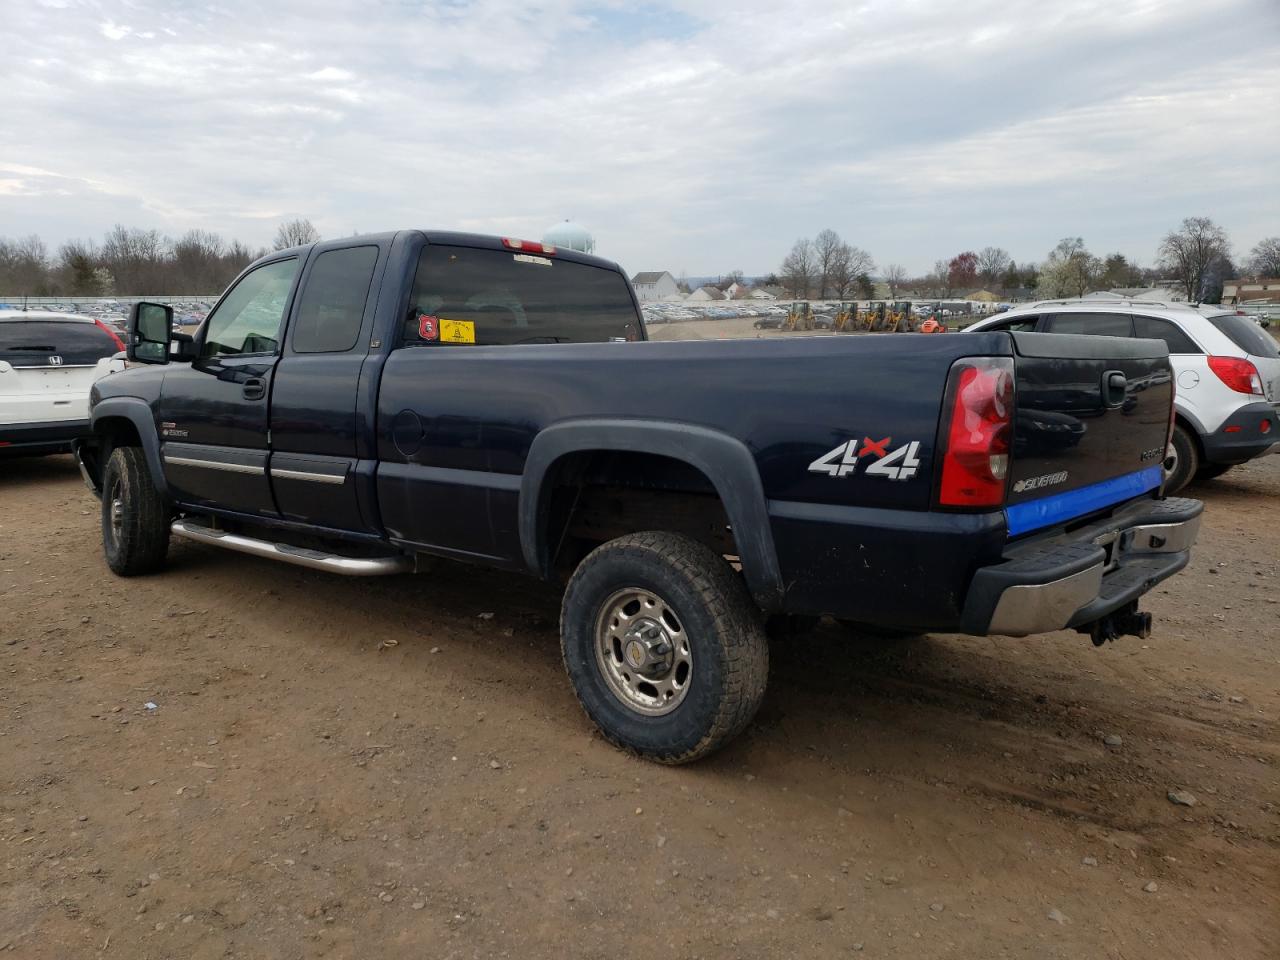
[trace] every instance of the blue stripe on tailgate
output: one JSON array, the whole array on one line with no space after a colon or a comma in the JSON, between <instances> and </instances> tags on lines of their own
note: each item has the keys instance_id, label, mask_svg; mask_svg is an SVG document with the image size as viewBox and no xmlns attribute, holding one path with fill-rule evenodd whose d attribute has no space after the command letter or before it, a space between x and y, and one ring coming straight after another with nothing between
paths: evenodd
<instances>
[{"instance_id":1,"label":"blue stripe on tailgate","mask_svg":"<svg viewBox=\"0 0 1280 960\"><path fill-rule=\"evenodd\" d=\"M1013 536L1066 521L1134 497L1158 487L1162 480L1162 467L1154 466L1133 473L1099 482L1080 488L1007 507L1004 511L1009 535Z\"/></svg>"}]
</instances>

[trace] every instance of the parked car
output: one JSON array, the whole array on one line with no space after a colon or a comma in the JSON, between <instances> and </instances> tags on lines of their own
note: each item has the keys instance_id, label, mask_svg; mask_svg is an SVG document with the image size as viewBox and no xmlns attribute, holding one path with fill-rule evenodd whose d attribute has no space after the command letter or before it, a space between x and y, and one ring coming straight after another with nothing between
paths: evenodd
<instances>
[{"instance_id":1,"label":"parked car","mask_svg":"<svg viewBox=\"0 0 1280 960\"><path fill-rule=\"evenodd\" d=\"M89 435L89 395L92 384L106 373L124 369L123 359L112 359L125 348L121 339L104 324L83 315L41 311L0 311L0 456L44 454L70 451L72 440Z\"/></svg>"},{"instance_id":2,"label":"parked car","mask_svg":"<svg viewBox=\"0 0 1280 960\"><path fill-rule=\"evenodd\" d=\"M1175 424L1165 465L1169 473L1165 491L1175 494L1193 480L1217 477L1233 467L1258 456L1280 452L1280 354L1275 340L1248 318L1222 308L1126 300L1068 299L1027 304L969 326L966 333L1000 330L1149 338L1166 342L1177 379Z\"/></svg>"},{"instance_id":3,"label":"parked car","mask_svg":"<svg viewBox=\"0 0 1280 960\"><path fill-rule=\"evenodd\" d=\"M1172 410L1172 374L1163 342L1000 332L963 337L795 338L648 342L628 275L610 261L536 242L454 233L406 231L329 241L270 253L242 272L194 337L173 334L171 308L139 303L129 331L130 369L94 385L91 440L76 446L87 480L101 497L103 549L109 569L125 577L162 569L170 536L335 573L362 575L411 572L426 557L454 558L567 583L561 614L562 657L582 707L609 740L654 760L676 764L703 756L741 732L759 707L769 673L765 617L830 616L883 629L1021 635L1073 628L1100 644L1124 634L1147 636L1151 618L1137 609L1141 595L1188 564L1202 505L1159 496ZM1026 426L1088 418L1088 432L1038 430L1024 443Z\"/></svg>"},{"instance_id":4,"label":"parked car","mask_svg":"<svg viewBox=\"0 0 1280 960\"><path fill-rule=\"evenodd\" d=\"M753 322L753 328L758 329L781 329L786 321L786 314L774 314L759 318Z\"/></svg>"}]
</instances>

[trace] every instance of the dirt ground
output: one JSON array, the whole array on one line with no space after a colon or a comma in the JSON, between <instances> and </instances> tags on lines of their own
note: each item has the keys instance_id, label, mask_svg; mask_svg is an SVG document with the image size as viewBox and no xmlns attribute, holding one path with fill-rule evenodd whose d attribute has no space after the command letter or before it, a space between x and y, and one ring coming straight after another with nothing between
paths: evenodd
<instances>
[{"instance_id":1,"label":"dirt ground","mask_svg":"<svg viewBox=\"0 0 1280 960\"><path fill-rule=\"evenodd\" d=\"M1280 956L1280 629L1280 456L1238 469L1199 491L1209 508L1191 568L1149 597L1157 635L1096 648L1074 633L1026 639L939 636L893 644L850 636L833 624L774 647L770 690L758 719L732 746L701 765L669 769L634 760L602 743L579 711L559 663L556 592L522 579L446 564L423 576L352 581L175 541L166 574L129 581L110 576L100 557L97 508L68 457L0 463L0 955L43 958L646 958L650 957L1273 958ZM1170 791L1194 794L1195 806L1174 805Z\"/></svg>"}]
</instances>

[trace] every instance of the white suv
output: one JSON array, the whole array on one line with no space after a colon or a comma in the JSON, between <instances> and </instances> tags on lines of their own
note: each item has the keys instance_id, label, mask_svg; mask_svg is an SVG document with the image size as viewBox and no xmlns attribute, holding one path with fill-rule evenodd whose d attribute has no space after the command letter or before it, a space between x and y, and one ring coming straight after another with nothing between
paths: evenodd
<instances>
[{"instance_id":1,"label":"white suv","mask_svg":"<svg viewBox=\"0 0 1280 960\"><path fill-rule=\"evenodd\" d=\"M1004 330L1150 338L1166 341L1176 379L1175 419L1165 491L1174 494L1192 480L1212 478L1259 455L1280 452L1280 352L1274 339L1250 318L1217 307L1128 300L1074 299L1046 301L1025 305L968 326L964 332Z\"/></svg>"},{"instance_id":2,"label":"white suv","mask_svg":"<svg viewBox=\"0 0 1280 960\"><path fill-rule=\"evenodd\" d=\"M89 433L88 404L90 389L95 381L110 372L124 369L124 360L114 356L125 348L120 338L102 322L83 315L50 312L0 310L0 456L55 453L69 451L72 441Z\"/></svg>"}]
</instances>

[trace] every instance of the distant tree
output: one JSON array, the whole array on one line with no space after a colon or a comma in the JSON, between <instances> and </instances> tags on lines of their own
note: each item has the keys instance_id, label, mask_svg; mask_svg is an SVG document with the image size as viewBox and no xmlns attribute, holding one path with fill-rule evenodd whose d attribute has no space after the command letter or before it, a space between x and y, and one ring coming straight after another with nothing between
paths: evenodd
<instances>
[{"instance_id":1,"label":"distant tree","mask_svg":"<svg viewBox=\"0 0 1280 960\"><path fill-rule=\"evenodd\" d=\"M841 262L843 242L835 230L825 229L818 233L813 242L815 270L817 277L818 299L823 300L827 299L837 275L843 266Z\"/></svg>"},{"instance_id":2,"label":"distant tree","mask_svg":"<svg viewBox=\"0 0 1280 960\"><path fill-rule=\"evenodd\" d=\"M313 243L321 239L319 232L308 219L298 218L281 224L278 228L273 244L275 250Z\"/></svg>"},{"instance_id":3,"label":"distant tree","mask_svg":"<svg viewBox=\"0 0 1280 960\"><path fill-rule=\"evenodd\" d=\"M758 279L758 284L761 286L780 286L781 282L779 276L775 273L772 272Z\"/></svg>"},{"instance_id":4,"label":"distant tree","mask_svg":"<svg viewBox=\"0 0 1280 960\"><path fill-rule=\"evenodd\" d=\"M868 252L858 247L841 242L831 268L831 292L838 298L842 300L849 298L857 287L860 277L875 269L874 261Z\"/></svg>"},{"instance_id":5,"label":"distant tree","mask_svg":"<svg viewBox=\"0 0 1280 960\"><path fill-rule=\"evenodd\" d=\"M1002 291L1008 292L1020 290L1023 285L1023 276L1017 265L1011 260L1000 280L999 285Z\"/></svg>"},{"instance_id":6,"label":"distant tree","mask_svg":"<svg viewBox=\"0 0 1280 960\"><path fill-rule=\"evenodd\" d=\"M889 293L891 298L896 298L898 289L906 283L908 275L905 267L899 264L890 264L884 268L882 273L883 279L889 288Z\"/></svg>"},{"instance_id":7,"label":"distant tree","mask_svg":"<svg viewBox=\"0 0 1280 960\"><path fill-rule=\"evenodd\" d=\"M1237 270L1228 256L1220 256L1211 262L1203 278L1200 295L1200 302L1212 304L1221 304L1225 281L1235 276Z\"/></svg>"},{"instance_id":8,"label":"distant tree","mask_svg":"<svg viewBox=\"0 0 1280 960\"><path fill-rule=\"evenodd\" d=\"M1106 256L1102 262L1101 271L1098 281L1099 286L1105 289L1135 287L1143 284L1142 270L1138 265L1131 263L1122 253L1114 253Z\"/></svg>"},{"instance_id":9,"label":"distant tree","mask_svg":"<svg viewBox=\"0 0 1280 960\"><path fill-rule=\"evenodd\" d=\"M677 281L677 287L679 291L687 295L693 291L688 281L686 272L682 270Z\"/></svg>"},{"instance_id":10,"label":"distant tree","mask_svg":"<svg viewBox=\"0 0 1280 960\"><path fill-rule=\"evenodd\" d=\"M740 269L731 271L720 278L720 282L716 285L721 289L726 290L735 283L744 284L744 274Z\"/></svg>"},{"instance_id":11,"label":"distant tree","mask_svg":"<svg viewBox=\"0 0 1280 960\"><path fill-rule=\"evenodd\" d=\"M1209 218L1190 217L1184 219L1179 228L1170 231L1163 240L1158 251L1161 267L1181 284L1188 301L1203 299L1206 276L1215 260L1230 256L1230 245L1224 231Z\"/></svg>"},{"instance_id":12,"label":"distant tree","mask_svg":"<svg viewBox=\"0 0 1280 960\"><path fill-rule=\"evenodd\" d=\"M1050 298L1083 296L1096 282L1101 272L1101 262L1086 249L1081 237L1068 237L1059 242L1040 271L1038 279L1038 294Z\"/></svg>"},{"instance_id":13,"label":"distant tree","mask_svg":"<svg viewBox=\"0 0 1280 960\"><path fill-rule=\"evenodd\" d=\"M97 252L92 241L70 240L62 245L59 249L57 261L58 285L61 291L73 296L92 296L101 294Z\"/></svg>"},{"instance_id":14,"label":"distant tree","mask_svg":"<svg viewBox=\"0 0 1280 960\"><path fill-rule=\"evenodd\" d=\"M984 288L999 288L1001 280L1013 263L1011 258L1007 251L999 247L987 246L977 253L977 272L979 280Z\"/></svg>"},{"instance_id":15,"label":"distant tree","mask_svg":"<svg viewBox=\"0 0 1280 960\"><path fill-rule=\"evenodd\" d=\"M979 263L977 255L971 251L965 251L953 258L948 264L948 287L953 290L972 290L976 284Z\"/></svg>"},{"instance_id":16,"label":"distant tree","mask_svg":"<svg viewBox=\"0 0 1280 960\"><path fill-rule=\"evenodd\" d=\"M157 231L125 227L118 223L106 236L100 251L100 264L112 275L117 290L130 294L157 294L169 292L162 289L168 252L166 240Z\"/></svg>"},{"instance_id":17,"label":"distant tree","mask_svg":"<svg viewBox=\"0 0 1280 960\"><path fill-rule=\"evenodd\" d=\"M1248 262L1248 269L1254 276L1270 278L1280 278L1280 236L1263 238L1251 251Z\"/></svg>"},{"instance_id":18,"label":"distant tree","mask_svg":"<svg viewBox=\"0 0 1280 960\"><path fill-rule=\"evenodd\" d=\"M856 279L856 283L859 299L870 300L875 296L875 286L868 272L862 272L857 275Z\"/></svg>"},{"instance_id":19,"label":"distant tree","mask_svg":"<svg viewBox=\"0 0 1280 960\"><path fill-rule=\"evenodd\" d=\"M932 270L926 278L926 285L934 296L948 297L952 296L952 287L950 281L950 273L949 262L945 260L937 260L934 265Z\"/></svg>"},{"instance_id":20,"label":"distant tree","mask_svg":"<svg viewBox=\"0 0 1280 960\"><path fill-rule=\"evenodd\" d=\"M814 281L815 271L815 254L812 240L805 238L797 240L781 265L780 274L783 285L792 298L807 299Z\"/></svg>"},{"instance_id":21,"label":"distant tree","mask_svg":"<svg viewBox=\"0 0 1280 960\"><path fill-rule=\"evenodd\" d=\"M44 242L35 234L13 240L0 240L0 290L6 295L16 294L30 296L48 295L51 291L51 278L49 274L48 252Z\"/></svg>"},{"instance_id":22,"label":"distant tree","mask_svg":"<svg viewBox=\"0 0 1280 960\"><path fill-rule=\"evenodd\" d=\"M190 230L172 245L173 287L175 292L188 294L209 293L222 288L230 278L225 277L226 272L223 268L225 244L217 234L199 230Z\"/></svg>"}]
</instances>

